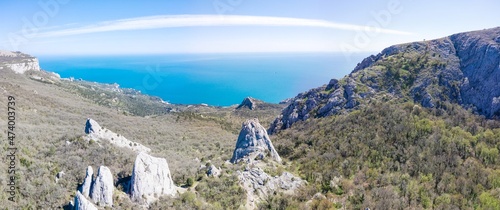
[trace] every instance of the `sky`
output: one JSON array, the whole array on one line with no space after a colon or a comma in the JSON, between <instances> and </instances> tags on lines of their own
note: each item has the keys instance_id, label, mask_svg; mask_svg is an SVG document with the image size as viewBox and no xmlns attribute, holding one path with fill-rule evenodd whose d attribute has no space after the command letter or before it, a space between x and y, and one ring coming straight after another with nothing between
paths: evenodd
<instances>
[{"instance_id":1,"label":"sky","mask_svg":"<svg viewBox=\"0 0 500 210\"><path fill-rule=\"evenodd\" d=\"M456 33L500 26L500 1L490 0L464 1L394 0L352 1L317 0L154 0L145 1L133 0L128 1L110 0L106 1L86 0L52 0L12 1L0 0L0 49L25 52L36 56L45 55L106 55L135 54L188 53L277 52L377 52L391 45L408 42L435 39Z\"/></svg>"}]
</instances>

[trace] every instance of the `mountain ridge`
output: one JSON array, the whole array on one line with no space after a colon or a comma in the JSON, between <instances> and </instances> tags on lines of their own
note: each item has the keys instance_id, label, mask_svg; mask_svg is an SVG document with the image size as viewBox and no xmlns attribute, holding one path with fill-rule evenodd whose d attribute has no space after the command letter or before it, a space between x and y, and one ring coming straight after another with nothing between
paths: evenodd
<instances>
[{"instance_id":1,"label":"mountain ridge","mask_svg":"<svg viewBox=\"0 0 500 210\"><path fill-rule=\"evenodd\" d=\"M369 56L359 63L350 74L340 80L332 79L328 85L316 88L297 95L289 106L284 109L271 125L269 130L271 134L290 127L297 121L303 121L313 117L323 117L346 112L354 109L363 102L373 97L389 96L395 98L408 98L425 107L432 107L439 106L439 102L446 101L459 104L466 108L472 108L477 113L489 118L500 117L500 27L489 29L455 34L444 38L421 42L415 42L396 45L386 48L376 55Z\"/></svg>"}]
</instances>

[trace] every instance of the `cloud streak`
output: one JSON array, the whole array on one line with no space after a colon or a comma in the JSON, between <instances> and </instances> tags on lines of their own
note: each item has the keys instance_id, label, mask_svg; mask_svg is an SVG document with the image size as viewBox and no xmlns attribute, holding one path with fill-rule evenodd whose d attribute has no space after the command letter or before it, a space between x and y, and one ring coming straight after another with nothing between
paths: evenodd
<instances>
[{"instance_id":1,"label":"cloud streak","mask_svg":"<svg viewBox=\"0 0 500 210\"><path fill-rule=\"evenodd\" d=\"M123 19L111 21L100 22L96 24L79 27L48 31L39 34L39 37L53 37L70 36L84 34L106 32L116 31L139 30L185 27L237 26L259 26L282 27L304 27L327 28L339 30L356 31L375 32L388 34L405 35L411 35L411 33L407 32L382 28L359 25L338 23L329 21L312 19L260 16L220 15L166 15L162 16L151 16L128 19Z\"/></svg>"}]
</instances>

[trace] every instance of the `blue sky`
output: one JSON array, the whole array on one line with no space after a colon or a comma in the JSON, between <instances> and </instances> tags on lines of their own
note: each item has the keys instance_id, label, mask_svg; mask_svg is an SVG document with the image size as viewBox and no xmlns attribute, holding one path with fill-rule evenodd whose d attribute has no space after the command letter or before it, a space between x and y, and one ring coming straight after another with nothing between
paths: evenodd
<instances>
[{"instance_id":1,"label":"blue sky","mask_svg":"<svg viewBox=\"0 0 500 210\"><path fill-rule=\"evenodd\" d=\"M500 7L500 1L489 0L467 1L391 0L359 1L309 0L159 0L144 1L134 0L127 1L36 0L32 1L0 1L0 49L17 50L36 55L105 54L203 53L218 52L283 52L364 51L375 52L394 44L438 38L455 33L500 26L498 11Z\"/></svg>"}]
</instances>

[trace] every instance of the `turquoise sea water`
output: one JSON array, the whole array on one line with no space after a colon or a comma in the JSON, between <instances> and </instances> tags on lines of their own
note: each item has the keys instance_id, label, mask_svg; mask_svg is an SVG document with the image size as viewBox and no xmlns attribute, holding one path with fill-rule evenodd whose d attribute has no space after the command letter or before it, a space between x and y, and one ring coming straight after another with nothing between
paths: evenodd
<instances>
[{"instance_id":1,"label":"turquoise sea water","mask_svg":"<svg viewBox=\"0 0 500 210\"><path fill-rule=\"evenodd\" d=\"M348 57L340 53L295 53L283 54L263 53L261 54L181 54L126 56L40 56L39 61L42 69L58 73L64 78L72 77L79 79L104 83L117 83L122 87L137 89L144 93L161 97L165 101L178 104L195 104L206 103L211 105L224 106L240 103L244 97L251 96L268 102L277 103L287 98L293 97L299 93L318 86L328 83L331 78L341 78L350 72L361 59L369 55L369 53L354 54Z\"/></svg>"}]
</instances>

